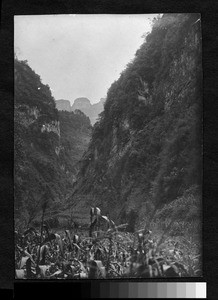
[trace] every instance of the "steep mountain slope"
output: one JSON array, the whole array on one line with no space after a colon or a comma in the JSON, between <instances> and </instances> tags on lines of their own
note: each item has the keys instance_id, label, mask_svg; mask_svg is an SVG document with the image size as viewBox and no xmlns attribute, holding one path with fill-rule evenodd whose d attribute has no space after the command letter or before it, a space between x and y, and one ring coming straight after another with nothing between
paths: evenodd
<instances>
[{"instance_id":1,"label":"steep mountain slope","mask_svg":"<svg viewBox=\"0 0 218 300\"><path fill-rule=\"evenodd\" d=\"M106 99L105 98L101 98L99 102L93 104L92 107L92 112L90 118L91 124L93 124L94 125L97 120L99 115L104 109L104 104Z\"/></svg>"},{"instance_id":2,"label":"steep mountain slope","mask_svg":"<svg viewBox=\"0 0 218 300\"><path fill-rule=\"evenodd\" d=\"M80 158L83 152L87 147L91 128L89 119L83 114L65 113L59 113L55 106L55 101L51 94L49 86L42 84L40 77L28 66L27 62L15 60L15 101L14 114L15 130L14 134L15 152L14 162L15 206L15 220L19 222L28 224L35 218L42 208L42 204L46 201L51 209L59 209L63 204L72 188L72 184L77 171L75 165ZM79 147L80 153L75 149Z\"/></svg>"},{"instance_id":3,"label":"steep mountain slope","mask_svg":"<svg viewBox=\"0 0 218 300\"><path fill-rule=\"evenodd\" d=\"M188 216L190 220L199 220L201 192L201 100L202 88L200 20L198 14L165 14L154 22L152 32L146 36L145 41L135 55L134 59L121 74L120 78L111 85L100 119L94 126L91 142L82 162L77 182L74 186L74 193L71 202L81 204L81 200L90 205L99 205L104 213L121 222L129 221L139 225L148 223L155 216L160 219L166 220L167 212L174 218L183 218L181 222ZM182 231L184 226L179 224Z\"/></svg>"},{"instance_id":4,"label":"steep mountain slope","mask_svg":"<svg viewBox=\"0 0 218 300\"><path fill-rule=\"evenodd\" d=\"M73 183L76 179L76 175L78 171L78 163L87 147L90 140L91 134L91 126L89 118L84 114L80 111L73 112L63 111L59 111L58 116L59 114L60 128L60 142L62 147L65 151L60 152L63 163L63 166L69 177L70 175Z\"/></svg>"}]
</instances>

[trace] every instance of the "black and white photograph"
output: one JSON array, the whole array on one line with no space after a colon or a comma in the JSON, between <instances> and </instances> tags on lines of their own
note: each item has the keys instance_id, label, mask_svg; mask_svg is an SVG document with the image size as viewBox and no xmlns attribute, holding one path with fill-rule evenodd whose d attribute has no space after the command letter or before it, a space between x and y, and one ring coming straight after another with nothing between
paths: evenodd
<instances>
[{"instance_id":1,"label":"black and white photograph","mask_svg":"<svg viewBox=\"0 0 218 300\"><path fill-rule=\"evenodd\" d=\"M112 279L202 277L202 89L202 56L201 13L153 13L149 14L76 14L14 15L14 223L15 279L54 280Z\"/></svg>"}]
</instances>

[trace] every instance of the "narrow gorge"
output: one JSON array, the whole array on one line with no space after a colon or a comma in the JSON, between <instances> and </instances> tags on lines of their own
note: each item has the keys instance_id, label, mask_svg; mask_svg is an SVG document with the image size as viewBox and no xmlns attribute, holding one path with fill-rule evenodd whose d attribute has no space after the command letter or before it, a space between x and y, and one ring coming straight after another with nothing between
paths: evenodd
<instances>
[{"instance_id":1,"label":"narrow gorge","mask_svg":"<svg viewBox=\"0 0 218 300\"><path fill-rule=\"evenodd\" d=\"M93 103L87 97L55 99L48 84L43 84L39 75L32 69L27 61L15 59L15 73L14 140L15 144L14 171L14 194L15 200L14 213L17 244L16 260L17 278L59 278L66 279L97 278L184 277L201 276L202 182L202 57L201 22L199 14L183 13L161 14L152 20L152 30L143 35L143 42L135 55L108 89L107 96ZM34 255L36 267L34 272L22 261L24 250L30 255ZM83 74L85 81L88 71L89 63ZM92 85L93 90L98 88ZM97 54L94 61L98 60ZM105 61L110 59L105 56Z\"/></svg>"}]
</instances>

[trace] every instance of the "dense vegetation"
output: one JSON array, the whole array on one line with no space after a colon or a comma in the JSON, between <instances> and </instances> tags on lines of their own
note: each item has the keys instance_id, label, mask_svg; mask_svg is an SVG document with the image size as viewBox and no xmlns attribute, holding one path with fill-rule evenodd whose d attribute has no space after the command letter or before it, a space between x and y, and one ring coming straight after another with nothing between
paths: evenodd
<instances>
[{"instance_id":1,"label":"dense vegetation","mask_svg":"<svg viewBox=\"0 0 218 300\"><path fill-rule=\"evenodd\" d=\"M49 86L42 84L40 77L31 69L25 61L19 61L15 59L15 105L14 114L15 130L14 134L15 152L14 162L15 196L15 223L22 227L28 226L41 212L41 208L44 201L48 202L51 210L59 211L72 189L72 185L77 171L76 165L81 157L88 144L91 131L90 121L82 112L76 113L58 112L55 107L55 102L50 90Z\"/></svg>"},{"instance_id":2,"label":"dense vegetation","mask_svg":"<svg viewBox=\"0 0 218 300\"><path fill-rule=\"evenodd\" d=\"M91 126L89 118L79 110L75 112L60 111L58 112L60 124L60 140L62 147L65 151L61 151L61 160L66 171L68 176L72 176L72 182L74 182L78 171L78 163L82 156L84 151L85 151L90 140L91 130Z\"/></svg>"},{"instance_id":3,"label":"dense vegetation","mask_svg":"<svg viewBox=\"0 0 218 300\"><path fill-rule=\"evenodd\" d=\"M132 278L200 276L201 272L201 267L199 261L199 255L195 255L196 245L183 241L183 243L176 242L170 239L165 239L162 243L155 238L151 238L151 232L147 230L139 230L134 233L125 232L126 224L118 226L110 219L102 214L99 208L91 208L90 215L91 219L89 229L85 232L77 234L77 230L71 228L58 233L51 229L42 219L41 230L31 227L23 232L15 231L15 264L16 270L15 275L17 279L87 279Z\"/></svg>"},{"instance_id":4,"label":"dense vegetation","mask_svg":"<svg viewBox=\"0 0 218 300\"><path fill-rule=\"evenodd\" d=\"M201 209L201 112L202 90L201 47L200 18L198 14L166 14L154 20L151 33L147 34L144 42L136 53L135 57L121 74L119 79L113 83L108 91L107 97L101 117L95 125L90 144L82 162L80 172L71 202L80 205L80 199L86 199L86 204L97 205L101 206L104 213L120 222L129 223L129 230L133 230L143 227L149 227L158 232L166 232L173 235L189 235L195 236L200 233L201 223L200 213Z\"/></svg>"}]
</instances>

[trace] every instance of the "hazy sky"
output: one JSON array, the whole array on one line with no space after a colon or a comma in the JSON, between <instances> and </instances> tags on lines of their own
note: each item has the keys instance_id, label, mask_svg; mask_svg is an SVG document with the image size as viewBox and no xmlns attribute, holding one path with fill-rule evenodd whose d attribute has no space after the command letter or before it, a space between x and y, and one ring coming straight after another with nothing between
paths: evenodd
<instances>
[{"instance_id":1,"label":"hazy sky","mask_svg":"<svg viewBox=\"0 0 218 300\"><path fill-rule=\"evenodd\" d=\"M30 66L41 78L43 83L49 85L55 99L68 99L72 102L79 97L88 97L92 103L98 102L100 98L106 96L108 88L118 77L129 61L134 58L134 54L143 41L142 35L151 30L151 21L157 14L137 15L100 15L39 15L15 16L14 22L15 30L14 43L15 47L15 51L19 59L27 60Z\"/></svg>"}]
</instances>

